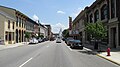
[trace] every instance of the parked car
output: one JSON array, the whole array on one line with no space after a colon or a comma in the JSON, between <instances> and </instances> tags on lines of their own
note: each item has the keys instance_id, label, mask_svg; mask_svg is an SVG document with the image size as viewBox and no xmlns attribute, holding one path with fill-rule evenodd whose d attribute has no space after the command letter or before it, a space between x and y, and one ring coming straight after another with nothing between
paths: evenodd
<instances>
[{"instance_id":1,"label":"parked car","mask_svg":"<svg viewBox=\"0 0 120 67\"><path fill-rule=\"evenodd\" d=\"M45 41L48 41L48 38L44 38Z\"/></svg>"},{"instance_id":2,"label":"parked car","mask_svg":"<svg viewBox=\"0 0 120 67\"><path fill-rule=\"evenodd\" d=\"M65 38L62 38L63 41L65 41Z\"/></svg>"},{"instance_id":3,"label":"parked car","mask_svg":"<svg viewBox=\"0 0 120 67\"><path fill-rule=\"evenodd\" d=\"M70 44L74 39L71 37L67 37L69 38L65 39L65 43L69 46L70 46Z\"/></svg>"},{"instance_id":4,"label":"parked car","mask_svg":"<svg viewBox=\"0 0 120 67\"><path fill-rule=\"evenodd\" d=\"M73 40L70 45L71 48L82 49L83 49L83 45L82 45L80 40Z\"/></svg>"},{"instance_id":5,"label":"parked car","mask_svg":"<svg viewBox=\"0 0 120 67\"><path fill-rule=\"evenodd\" d=\"M58 37L56 40L56 43L61 43L61 38Z\"/></svg>"},{"instance_id":6,"label":"parked car","mask_svg":"<svg viewBox=\"0 0 120 67\"><path fill-rule=\"evenodd\" d=\"M35 38L31 38L30 41L29 45L30 44L37 44L38 42L39 41Z\"/></svg>"},{"instance_id":7,"label":"parked car","mask_svg":"<svg viewBox=\"0 0 120 67\"><path fill-rule=\"evenodd\" d=\"M42 38L42 42L48 41L50 39L46 38Z\"/></svg>"},{"instance_id":8,"label":"parked car","mask_svg":"<svg viewBox=\"0 0 120 67\"><path fill-rule=\"evenodd\" d=\"M42 38L39 38L38 41L40 44L42 42Z\"/></svg>"}]
</instances>

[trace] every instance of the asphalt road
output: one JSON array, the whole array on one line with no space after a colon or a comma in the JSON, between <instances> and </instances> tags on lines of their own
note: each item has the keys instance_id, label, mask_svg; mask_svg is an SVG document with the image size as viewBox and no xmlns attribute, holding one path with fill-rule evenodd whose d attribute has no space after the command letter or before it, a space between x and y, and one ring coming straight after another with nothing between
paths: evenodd
<instances>
[{"instance_id":1,"label":"asphalt road","mask_svg":"<svg viewBox=\"0 0 120 67\"><path fill-rule=\"evenodd\" d=\"M70 49L70 48L66 46L64 42L60 43L56 43L55 41L50 41L52 42L46 42L38 44L34 44L13 48L2 50L0 52L0 67L119 67L119 66L101 58L92 53L85 50L76 50Z\"/></svg>"}]
</instances>

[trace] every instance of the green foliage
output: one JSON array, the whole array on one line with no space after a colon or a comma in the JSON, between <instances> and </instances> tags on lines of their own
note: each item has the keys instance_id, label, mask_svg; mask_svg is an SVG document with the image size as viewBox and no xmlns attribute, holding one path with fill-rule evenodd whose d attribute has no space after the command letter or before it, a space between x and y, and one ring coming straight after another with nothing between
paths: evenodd
<instances>
[{"instance_id":1,"label":"green foliage","mask_svg":"<svg viewBox=\"0 0 120 67\"><path fill-rule=\"evenodd\" d=\"M69 31L70 30L66 29L62 32L63 37L66 37L64 38L69 37Z\"/></svg>"},{"instance_id":2,"label":"green foliage","mask_svg":"<svg viewBox=\"0 0 120 67\"><path fill-rule=\"evenodd\" d=\"M38 38L41 37L39 38L44 38L44 36L39 34L38 33Z\"/></svg>"},{"instance_id":3,"label":"green foliage","mask_svg":"<svg viewBox=\"0 0 120 67\"><path fill-rule=\"evenodd\" d=\"M29 32L25 32L25 38L30 38L30 33Z\"/></svg>"},{"instance_id":4,"label":"green foliage","mask_svg":"<svg viewBox=\"0 0 120 67\"><path fill-rule=\"evenodd\" d=\"M98 22L94 23L87 23L85 30L88 34L89 33L90 36L91 34L93 38L98 39L102 39L106 37L107 33L105 28L103 24L101 23L103 22Z\"/></svg>"},{"instance_id":5,"label":"green foliage","mask_svg":"<svg viewBox=\"0 0 120 67\"><path fill-rule=\"evenodd\" d=\"M36 35L34 34L31 35L32 38L36 38Z\"/></svg>"},{"instance_id":6,"label":"green foliage","mask_svg":"<svg viewBox=\"0 0 120 67\"><path fill-rule=\"evenodd\" d=\"M41 35L39 36L42 38L45 36Z\"/></svg>"}]
</instances>

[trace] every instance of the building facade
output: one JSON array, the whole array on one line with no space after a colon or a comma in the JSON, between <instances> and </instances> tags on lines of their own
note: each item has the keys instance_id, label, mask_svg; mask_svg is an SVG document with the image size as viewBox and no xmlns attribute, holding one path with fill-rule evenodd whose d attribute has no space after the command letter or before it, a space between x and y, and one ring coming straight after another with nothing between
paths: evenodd
<instances>
[{"instance_id":1,"label":"building facade","mask_svg":"<svg viewBox=\"0 0 120 67\"><path fill-rule=\"evenodd\" d=\"M15 26L16 20L15 11L16 10L12 9L6 7L0 6L0 36L3 41L2 45L3 44L11 44L15 43L15 36L16 24Z\"/></svg>"},{"instance_id":2,"label":"building facade","mask_svg":"<svg viewBox=\"0 0 120 67\"><path fill-rule=\"evenodd\" d=\"M107 31L106 31L108 34L108 29L109 25L108 27L109 13L109 5L107 4L109 4L108 0L96 0L89 8L87 11L88 18L88 22L91 23L102 22L104 25ZM106 38L102 40L102 44L106 45L107 47L108 45L109 41L108 43L109 38L107 37L110 35L107 34ZM88 39L86 40L90 40L91 37L88 35L87 37Z\"/></svg>"},{"instance_id":3,"label":"building facade","mask_svg":"<svg viewBox=\"0 0 120 67\"><path fill-rule=\"evenodd\" d=\"M39 23L38 23L34 21L24 14L19 11L15 9L2 6L0 6L0 31L1 29L0 34L0 40L4 41L3 42L2 44L6 45L10 44L21 43L26 41L25 37L23 36L25 36L25 32L29 32L31 35L32 37L32 35L39 36L37 35L41 32L40 31Z\"/></svg>"},{"instance_id":4,"label":"building facade","mask_svg":"<svg viewBox=\"0 0 120 67\"><path fill-rule=\"evenodd\" d=\"M109 12L109 19L108 23L109 29L108 27L109 31L108 30L109 33L109 46L116 48L120 48L120 11L119 13L120 9L120 6L119 8L120 4L119 5L120 1L120 0L108 0L109 2L108 1L109 5L108 3L109 7L109 10L108 8Z\"/></svg>"},{"instance_id":5,"label":"building facade","mask_svg":"<svg viewBox=\"0 0 120 67\"><path fill-rule=\"evenodd\" d=\"M27 18L27 20L25 24L26 26L26 32L29 32L30 34L34 33L34 26L36 22L29 18Z\"/></svg>"},{"instance_id":6,"label":"building facade","mask_svg":"<svg viewBox=\"0 0 120 67\"><path fill-rule=\"evenodd\" d=\"M120 26L120 11L119 13L120 9L119 5L120 1L118 0L97 0L90 6L85 8L73 21L73 27L72 25L73 29L72 27L73 30L71 31L77 30L79 31L79 35L81 34L82 37L78 36L81 38L82 38L82 42L88 41L90 37L90 36L87 35L87 32L84 32L84 30L86 22L93 23L95 23L99 21L103 23L104 24L106 29L107 29L107 34L106 39L103 40L104 44L107 46L115 48L119 48L120 46L120 30L119 32Z\"/></svg>"},{"instance_id":7,"label":"building facade","mask_svg":"<svg viewBox=\"0 0 120 67\"><path fill-rule=\"evenodd\" d=\"M40 35L43 35L45 37L43 38L48 38L48 32L47 34L48 30L47 27L44 25L40 24Z\"/></svg>"},{"instance_id":8,"label":"building facade","mask_svg":"<svg viewBox=\"0 0 120 67\"><path fill-rule=\"evenodd\" d=\"M48 39L50 40L52 36L51 27L51 25L44 25L47 27Z\"/></svg>"},{"instance_id":9,"label":"building facade","mask_svg":"<svg viewBox=\"0 0 120 67\"><path fill-rule=\"evenodd\" d=\"M16 10L16 14L15 12L16 18L16 43L20 43L25 41L24 32L25 34L26 28L27 16L20 12Z\"/></svg>"},{"instance_id":10,"label":"building facade","mask_svg":"<svg viewBox=\"0 0 120 67\"><path fill-rule=\"evenodd\" d=\"M88 10L87 6L85 9L81 11L79 15L72 21L72 26L73 24L72 29L72 35L70 35L74 37L74 39L76 39L81 40L83 44L84 42L85 44L86 39L87 41L87 36L85 35L87 35L85 31L85 24L87 21L87 8Z\"/></svg>"}]
</instances>

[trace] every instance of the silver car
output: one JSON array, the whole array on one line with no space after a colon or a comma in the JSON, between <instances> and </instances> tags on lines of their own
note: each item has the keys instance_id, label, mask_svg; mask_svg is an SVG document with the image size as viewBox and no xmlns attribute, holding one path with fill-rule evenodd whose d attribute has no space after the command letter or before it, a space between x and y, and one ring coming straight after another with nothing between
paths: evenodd
<instances>
[{"instance_id":1,"label":"silver car","mask_svg":"<svg viewBox=\"0 0 120 67\"><path fill-rule=\"evenodd\" d=\"M56 43L61 43L61 39L59 38L57 38Z\"/></svg>"},{"instance_id":2,"label":"silver car","mask_svg":"<svg viewBox=\"0 0 120 67\"><path fill-rule=\"evenodd\" d=\"M39 41L35 38L31 38L30 41L29 45L30 44L37 44L38 42Z\"/></svg>"}]
</instances>

